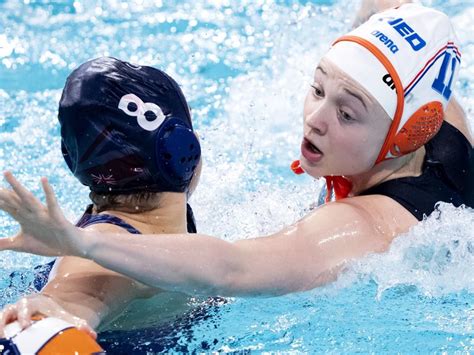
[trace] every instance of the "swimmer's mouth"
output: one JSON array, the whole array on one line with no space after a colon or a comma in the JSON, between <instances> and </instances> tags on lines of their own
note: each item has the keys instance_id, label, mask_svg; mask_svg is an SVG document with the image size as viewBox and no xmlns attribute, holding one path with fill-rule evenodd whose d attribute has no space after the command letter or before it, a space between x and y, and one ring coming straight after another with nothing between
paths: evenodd
<instances>
[{"instance_id":1,"label":"swimmer's mouth","mask_svg":"<svg viewBox=\"0 0 474 355\"><path fill-rule=\"evenodd\" d=\"M319 154L323 154L323 153L318 147L313 144L308 140L305 137L303 143L306 147L306 148L314 153Z\"/></svg>"}]
</instances>

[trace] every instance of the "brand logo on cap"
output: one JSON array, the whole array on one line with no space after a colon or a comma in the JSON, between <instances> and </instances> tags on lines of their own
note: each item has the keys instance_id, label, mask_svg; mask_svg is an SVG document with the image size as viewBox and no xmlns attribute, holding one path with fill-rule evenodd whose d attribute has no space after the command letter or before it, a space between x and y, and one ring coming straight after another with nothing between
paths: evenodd
<instances>
[{"instance_id":1,"label":"brand logo on cap","mask_svg":"<svg viewBox=\"0 0 474 355\"><path fill-rule=\"evenodd\" d=\"M388 73L384 75L382 79L385 84L391 88L389 89L395 90L396 88L395 83L393 79L389 73Z\"/></svg>"},{"instance_id":2,"label":"brand logo on cap","mask_svg":"<svg viewBox=\"0 0 474 355\"><path fill-rule=\"evenodd\" d=\"M387 22L410 44L413 50L417 51L425 47L426 43L421 37L421 36L416 33L402 18L398 18Z\"/></svg>"},{"instance_id":3,"label":"brand logo on cap","mask_svg":"<svg viewBox=\"0 0 474 355\"><path fill-rule=\"evenodd\" d=\"M140 127L148 131L154 131L164 122L165 116L159 106L153 103L148 102L144 103L140 98L133 94L127 94L122 97L119 103L118 108L124 112L128 115L133 117L137 117L137 122Z\"/></svg>"},{"instance_id":4,"label":"brand logo on cap","mask_svg":"<svg viewBox=\"0 0 474 355\"><path fill-rule=\"evenodd\" d=\"M399 49L395 43L383 33L377 30L376 30L371 33L371 34L375 36L377 38L383 43L384 43L387 48L389 48L392 53L396 53Z\"/></svg>"}]
</instances>

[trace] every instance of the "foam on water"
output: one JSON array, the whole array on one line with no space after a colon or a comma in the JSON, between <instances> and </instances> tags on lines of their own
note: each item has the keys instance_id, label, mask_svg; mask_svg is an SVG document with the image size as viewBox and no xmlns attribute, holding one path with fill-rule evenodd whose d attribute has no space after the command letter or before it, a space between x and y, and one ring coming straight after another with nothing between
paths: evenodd
<instances>
[{"instance_id":1,"label":"foam on water","mask_svg":"<svg viewBox=\"0 0 474 355\"><path fill-rule=\"evenodd\" d=\"M474 232L472 228L474 221L474 211L469 208L455 208L451 205L441 203L438 210L423 222L412 228L410 232L395 239L388 252L381 254L375 254L353 263L349 272L345 273L338 281L339 287L361 280L372 280L376 282L378 287L378 300L383 296L383 292L390 288L409 285L416 287L424 296L437 297L451 293L466 291L474 294Z\"/></svg>"},{"instance_id":2,"label":"foam on water","mask_svg":"<svg viewBox=\"0 0 474 355\"><path fill-rule=\"evenodd\" d=\"M204 162L201 183L191 200L200 232L232 240L269 234L303 217L316 200L323 182L292 174L288 165L299 155L303 100L311 82L315 64L336 36L349 29L357 3L344 1L316 3L291 1L154 1L36 1L20 3L12 0L0 3L0 170L10 169L40 197L39 176L48 175L59 195L59 200L70 220L75 220L88 202L86 189L73 178L62 160L57 120L57 104L66 75L80 63L97 56L112 55L129 61L161 67L176 78L190 102L195 126L201 138ZM234 300L209 313L210 318L194 325L187 350L208 351L256 350L261 351L316 351L351 352L473 351L473 320L474 212L442 205L439 212L394 241L389 251L354 262L336 283L320 290L266 300ZM447 12L453 18L461 44L463 61L456 93L474 128L474 40L470 29L474 18L474 8L464 1L432 1L426 2ZM31 266L48 259L7 252L0 259L0 306L17 299L31 288ZM16 233L16 223L0 212L0 236ZM14 281L10 283L9 273L21 270Z\"/></svg>"}]
</instances>

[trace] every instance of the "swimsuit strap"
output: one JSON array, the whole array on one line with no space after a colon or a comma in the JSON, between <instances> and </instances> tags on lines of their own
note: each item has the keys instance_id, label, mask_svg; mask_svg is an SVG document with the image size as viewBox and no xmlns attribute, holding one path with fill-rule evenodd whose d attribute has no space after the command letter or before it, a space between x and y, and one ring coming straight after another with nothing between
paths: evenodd
<instances>
[{"instance_id":1,"label":"swimsuit strap","mask_svg":"<svg viewBox=\"0 0 474 355\"><path fill-rule=\"evenodd\" d=\"M129 224L121 219L115 216L104 214L92 214L92 205L89 205L84 213L80 219L76 224L77 227L84 228L91 225L96 224L103 223L112 224L122 228L126 230L132 234L143 234L138 230Z\"/></svg>"},{"instance_id":2,"label":"swimsuit strap","mask_svg":"<svg viewBox=\"0 0 474 355\"><path fill-rule=\"evenodd\" d=\"M89 205L86 210L82 216L76 224L77 227L84 228L90 225L100 223L107 223L116 225L125 229L130 233L135 234L142 234L141 232L126 222L121 219L117 217L105 214L98 215L92 214L92 205ZM188 233L195 233L197 232L194 215L191 206L187 203L187 229Z\"/></svg>"}]
</instances>

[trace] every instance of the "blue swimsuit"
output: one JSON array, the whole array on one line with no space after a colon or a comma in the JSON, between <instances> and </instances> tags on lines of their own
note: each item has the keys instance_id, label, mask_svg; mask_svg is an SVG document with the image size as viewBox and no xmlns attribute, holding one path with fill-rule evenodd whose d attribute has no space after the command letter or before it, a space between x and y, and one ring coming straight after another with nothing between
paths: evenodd
<instances>
[{"instance_id":1,"label":"blue swimsuit","mask_svg":"<svg viewBox=\"0 0 474 355\"><path fill-rule=\"evenodd\" d=\"M142 233L132 226L121 219L117 217L105 214L92 214L92 205L89 205L86 211L76 224L76 227L84 228L91 225L103 223L116 225L126 230L132 234L140 234Z\"/></svg>"}]
</instances>

